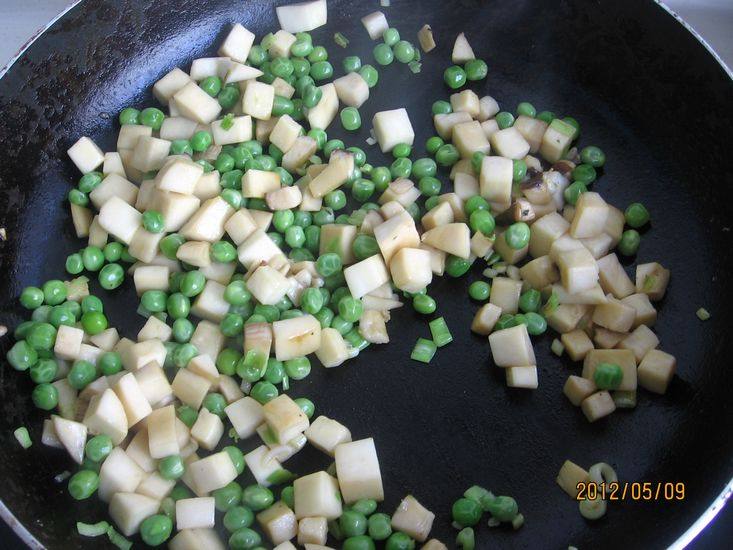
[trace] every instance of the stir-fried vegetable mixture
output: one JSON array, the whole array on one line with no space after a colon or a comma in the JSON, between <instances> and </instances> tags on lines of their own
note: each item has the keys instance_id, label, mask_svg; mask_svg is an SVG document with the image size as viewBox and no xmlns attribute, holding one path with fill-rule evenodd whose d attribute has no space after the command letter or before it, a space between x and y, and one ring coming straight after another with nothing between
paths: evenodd
<instances>
[{"instance_id":1,"label":"stir-fried vegetable mixture","mask_svg":"<svg viewBox=\"0 0 733 550\"><path fill-rule=\"evenodd\" d=\"M479 307L469 329L487 339L495 366L505 369L508 387L536 389L540 383L531 338L555 329L552 351L584 363L581 375L570 375L563 391L591 422L636 403L637 387L664 394L675 371L675 358L661 350L652 329L671 273L657 262L639 264L632 282L617 255L634 256L651 215L641 202L618 210L593 189L607 161L600 147L577 147L580 123L521 101L514 111L502 110L496 100L463 87L487 77L489 65L476 57L464 33L457 37L443 80L454 93L431 106L436 135L417 145L407 108L378 111L371 120L373 143L394 158L388 167L370 164L366 151L326 134L337 115L344 130L355 131L363 125L359 110L379 83L379 69L349 54L338 69L308 32L326 23L326 0L276 8L281 29L261 38L235 23L215 57L194 59L188 72L175 67L152 86L158 105L122 110L116 151L104 153L89 137L81 137L67 152L83 176L68 196L75 232L88 243L65 260L70 280L53 280L23 290L19 299L32 318L16 327L8 363L34 380L33 403L51 415L43 424L43 444L65 450L79 466L66 483L72 499L101 498L113 523L76 524L81 536L106 536L121 549L131 546L126 537L139 534L145 544L180 549L223 548L214 526L219 517L234 549L260 547L264 539L281 550L339 539L346 550L368 549L383 540L388 550L413 548L417 540L432 550L446 547L429 535L435 516L413 496L406 496L391 516L377 510L384 494L375 441L370 437L356 439L340 421L316 414L312 401L285 393L311 373L314 361L326 368L337 367L372 346L388 343L391 311L407 302L429 322L409 357L426 365L465 330L448 325L429 289L434 276L473 277L467 294ZM458 547L475 548L475 527L488 512L490 525L523 525L516 500L473 486L451 506ZM361 19L375 45L372 54L376 67L399 61L419 73L422 53L377 11ZM108 320L102 300L89 292L89 277L96 277L102 289L112 292L131 276L139 301L136 313L148 319L134 339L120 335ZM573 497L577 480L610 480L616 473L604 463L585 470L567 461L557 481ZM283 465L308 443L323 452L332 466L299 477ZM416 36L424 53L437 47L429 24ZM605 512L603 501L581 504L580 513L592 520ZM258 436L262 444L245 454L237 443ZM27 428L14 432L23 448L32 445ZM350 41L338 31L333 42L346 49Z\"/></svg>"}]
</instances>

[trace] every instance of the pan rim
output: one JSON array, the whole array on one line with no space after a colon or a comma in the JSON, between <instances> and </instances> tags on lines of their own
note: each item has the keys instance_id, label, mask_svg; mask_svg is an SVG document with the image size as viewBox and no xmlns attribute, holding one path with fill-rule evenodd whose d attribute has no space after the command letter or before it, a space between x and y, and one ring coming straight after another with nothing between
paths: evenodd
<instances>
[{"instance_id":1,"label":"pan rim","mask_svg":"<svg viewBox=\"0 0 733 550\"><path fill-rule=\"evenodd\" d=\"M720 493L693 523L669 546L669 550L681 550L687 547L703 530L707 528L724 508L733 494L733 478L731 478ZM0 79L2 79L31 46L58 21L83 1L81 0L72 0L67 6L47 23L38 29L34 35L25 42L21 48L0 70ZM653 0L657 5L690 33L706 50L721 67L729 79L733 82L733 71L709 43L677 13L661 0ZM47 548L20 522L2 499L0 499L0 517L29 548L43 550Z\"/></svg>"}]
</instances>

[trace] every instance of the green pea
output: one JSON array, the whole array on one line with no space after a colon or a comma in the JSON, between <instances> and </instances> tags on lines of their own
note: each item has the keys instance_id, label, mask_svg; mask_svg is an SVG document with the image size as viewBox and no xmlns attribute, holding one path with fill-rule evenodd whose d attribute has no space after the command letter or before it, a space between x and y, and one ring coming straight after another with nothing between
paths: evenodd
<instances>
[{"instance_id":1,"label":"green pea","mask_svg":"<svg viewBox=\"0 0 733 550\"><path fill-rule=\"evenodd\" d=\"M111 452L113 450L114 446L110 436L103 434L95 436L88 440L85 445L85 453L86 457L95 462L101 463Z\"/></svg>"},{"instance_id":2,"label":"green pea","mask_svg":"<svg viewBox=\"0 0 733 550\"><path fill-rule=\"evenodd\" d=\"M389 44L382 43L375 46L373 50L373 55L376 62L380 65L384 66L388 65L392 63L394 59L394 53Z\"/></svg>"},{"instance_id":3,"label":"green pea","mask_svg":"<svg viewBox=\"0 0 733 550\"><path fill-rule=\"evenodd\" d=\"M414 550L415 544L413 540L407 534L400 532L393 532L387 540L385 546L385 550Z\"/></svg>"},{"instance_id":4,"label":"green pea","mask_svg":"<svg viewBox=\"0 0 733 550\"><path fill-rule=\"evenodd\" d=\"M267 488L260 485L250 485L243 490L242 499L243 504L255 512L263 510L272 505L274 501L274 497L271 491Z\"/></svg>"},{"instance_id":5,"label":"green pea","mask_svg":"<svg viewBox=\"0 0 733 550\"><path fill-rule=\"evenodd\" d=\"M7 353L6 358L13 368L20 371L25 371L37 363L38 359L37 351L30 346L24 339L15 343Z\"/></svg>"},{"instance_id":6,"label":"green pea","mask_svg":"<svg viewBox=\"0 0 733 550\"><path fill-rule=\"evenodd\" d=\"M297 39L293 44L290 49L291 55L299 57L304 57L310 54L313 50L313 46L311 41L307 39Z\"/></svg>"},{"instance_id":7,"label":"green pea","mask_svg":"<svg viewBox=\"0 0 733 550\"><path fill-rule=\"evenodd\" d=\"M269 382L261 381L255 384L250 392L250 396L261 404L265 404L275 398L278 394L277 388Z\"/></svg>"},{"instance_id":8,"label":"green pea","mask_svg":"<svg viewBox=\"0 0 733 550\"><path fill-rule=\"evenodd\" d=\"M261 542L261 536L255 531L249 528L240 528L232 533L228 542L230 550L246 550L251 549L255 550Z\"/></svg>"},{"instance_id":9,"label":"green pea","mask_svg":"<svg viewBox=\"0 0 733 550\"><path fill-rule=\"evenodd\" d=\"M77 321L77 319L73 312L68 307L61 305L52 307L48 320L53 326L57 328L62 325L74 326Z\"/></svg>"},{"instance_id":10,"label":"green pea","mask_svg":"<svg viewBox=\"0 0 733 550\"><path fill-rule=\"evenodd\" d=\"M320 242L320 235L321 229L317 226L311 225L304 228L305 241L304 245L307 250L312 254L317 254L319 250Z\"/></svg>"},{"instance_id":11,"label":"green pea","mask_svg":"<svg viewBox=\"0 0 733 550\"><path fill-rule=\"evenodd\" d=\"M198 355L198 349L193 344L185 343L176 347L172 355L172 361L175 366L179 368L183 368L187 366L191 359L197 355Z\"/></svg>"},{"instance_id":12,"label":"green pea","mask_svg":"<svg viewBox=\"0 0 733 550\"><path fill-rule=\"evenodd\" d=\"M89 470L80 470L69 479L68 486L68 493L76 500L83 500L89 498L97 489L99 485L99 477L96 472Z\"/></svg>"},{"instance_id":13,"label":"green pea","mask_svg":"<svg viewBox=\"0 0 733 550\"><path fill-rule=\"evenodd\" d=\"M82 250L81 254L84 267L90 271L98 271L104 265L105 259L102 251L99 247L88 246Z\"/></svg>"},{"instance_id":14,"label":"green pea","mask_svg":"<svg viewBox=\"0 0 733 550\"><path fill-rule=\"evenodd\" d=\"M218 171L222 174L234 170L235 166L235 162L234 158L230 154L224 153L220 153L218 156L214 165L217 171Z\"/></svg>"},{"instance_id":15,"label":"green pea","mask_svg":"<svg viewBox=\"0 0 733 550\"><path fill-rule=\"evenodd\" d=\"M84 331L91 335L99 334L108 328L108 321L105 315L100 312L87 312L82 315L81 322Z\"/></svg>"},{"instance_id":16,"label":"green pea","mask_svg":"<svg viewBox=\"0 0 733 550\"><path fill-rule=\"evenodd\" d=\"M176 259L176 255L178 248L186 241L179 233L173 233L164 237L159 244L159 248L163 255L170 259Z\"/></svg>"},{"instance_id":17,"label":"green pea","mask_svg":"<svg viewBox=\"0 0 733 550\"><path fill-rule=\"evenodd\" d=\"M156 514L146 518L140 525L140 534L144 543L152 547L161 545L170 538L173 527L173 522L171 518L163 514Z\"/></svg>"},{"instance_id":18,"label":"green pea","mask_svg":"<svg viewBox=\"0 0 733 550\"><path fill-rule=\"evenodd\" d=\"M497 124L500 129L505 129L509 127L513 126L515 119L511 113L504 111L498 113L495 117Z\"/></svg>"},{"instance_id":19,"label":"green pea","mask_svg":"<svg viewBox=\"0 0 733 550\"><path fill-rule=\"evenodd\" d=\"M288 486L283 488L281 492L281 499L286 505L292 509L294 508L294 490L293 486Z\"/></svg>"},{"instance_id":20,"label":"green pea","mask_svg":"<svg viewBox=\"0 0 733 550\"><path fill-rule=\"evenodd\" d=\"M523 293L522 293L519 299L519 309L525 313L530 312L535 312L539 311L541 303L541 295L539 291L535 289L530 289Z\"/></svg>"},{"instance_id":21,"label":"green pea","mask_svg":"<svg viewBox=\"0 0 733 550\"><path fill-rule=\"evenodd\" d=\"M338 303L339 316L347 322L353 323L359 320L363 312L363 306L361 300L348 296L344 296Z\"/></svg>"},{"instance_id":22,"label":"green pea","mask_svg":"<svg viewBox=\"0 0 733 550\"><path fill-rule=\"evenodd\" d=\"M158 463L158 471L161 476L162 477L167 480L176 480L182 477L185 472L185 464L180 455L171 455L161 459Z\"/></svg>"},{"instance_id":23,"label":"green pea","mask_svg":"<svg viewBox=\"0 0 733 550\"><path fill-rule=\"evenodd\" d=\"M20 303L25 309L33 310L42 305L44 300L44 292L39 288L30 286L24 288L19 298Z\"/></svg>"},{"instance_id":24,"label":"green pea","mask_svg":"<svg viewBox=\"0 0 733 550\"><path fill-rule=\"evenodd\" d=\"M484 281L474 281L469 287L469 296L473 299L477 301L485 301L489 298L490 290L490 285Z\"/></svg>"},{"instance_id":25,"label":"green pea","mask_svg":"<svg viewBox=\"0 0 733 550\"><path fill-rule=\"evenodd\" d=\"M420 179L418 183L418 188L422 194L428 197L432 197L436 196L440 193L442 185L440 181L436 178L431 176L427 176Z\"/></svg>"},{"instance_id":26,"label":"green pea","mask_svg":"<svg viewBox=\"0 0 733 550\"><path fill-rule=\"evenodd\" d=\"M37 322L31 327L26 336L27 343L33 348L38 351L42 350L49 351L53 349L56 340L57 330L52 324L44 322Z\"/></svg>"},{"instance_id":27,"label":"green pea","mask_svg":"<svg viewBox=\"0 0 733 550\"><path fill-rule=\"evenodd\" d=\"M209 412L218 416L221 418L225 417L225 413L224 410L227 405L227 401L222 394L214 392L206 395L203 401L203 405Z\"/></svg>"},{"instance_id":28,"label":"green pea","mask_svg":"<svg viewBox=\"0 0 733 550\"><path fill-rule=\"evenodd\" d=\"M214 490L212 494L215 499L215 503L216 509L222 512L226 512L231 509L239 505L242 499L242 488L236 481L232 481L223 487L218 489Z\"/></svg>"},{"instance_id":29,"label":"green pea","mask_svg":"<svg viewBox=\"0 0 733 550\"><path fill-rule=\"evenodd\" d=\"M391 523L391 519L387 514L381 513L375 513L368 518L368 533L371 538L377 541L380 541L388 539L392 533Z\"/></svg>"},{"instance_id":30,"label":"green pea","mask_svg":"<svg viewBox=\"0 0 733 550\"><path fill-rule=\"evenodd\" d=\"M58 364L55 359L49 358L47 359L39 359L35 364L31 366L29 372L31 380L37 384L53 382L58 372Z\"/></svg>"},{"instance_id":31,"label":"green pea","mask_svg":"<svg viewBox=\"0 0 733 550\"><path fill-rule=\"evenodd\" d=\"M473 59L468 61L464 64L464 68L466 75L466 79L469 81L477 81L486 78L488 72L488 68L486 62L481 59Z\"/></svg>"},{"instance_id":32,"label":"green pea","mask_svg":"<svg viewBox=\"0 0 733 550\"><path fill-rule=\"evenodd\" d=\"M175 502L184 499L193 498L194 496L189 489L182 485L177 485L173 489L169 495L171 499Z\"/></svg>"},{"instance_id":33,"label":"green pea","mask_svg":"<svg viewBox=\"0 0 733 550\"><path fill-rule=\"evenodd\" d=\"M111 351L102 353L98 359L97 363L102 375L109 376L121 371L122 367L121 357L118 352Z\"/></svg>"},{"instance_id":34,"label":"green pea","mask_svg":"<svg viewBox=\"0 0 733 550\"><path fill-rule=\"evenodd\" d=\"M539 113L538 113L536 117L538 120L542 120L544 122L549 125L552 121L556 118L555 113L548 111L543 111Z\"/></svg>"},{"instance_id":35,"label":"green pea","mask_svg":"<svg viewBox=\"0 0 733 550\"><path fill-rule=\"evenodd\" d=\"M95 366L91 362L84 360L76 360L72 366L67 376L68 383L75 389L80 390L84 388L97 377Z\"/></svg>"},{"instance_id":36,"label":"green pea","mask_svg":"<svg viewBox=\"0 0 733 550\"><path fill-rule=\"evenodd\" d=\"M275 116L292 115L294 107L293 101L285 97L275 95L273 102L272 115Z\"/></svg>"},{"instance_id":37,"label":"green pea","mask_svg":"<svg viewBox=\"0 0 733 550\"><path fill-rule=\"evenodd\" d=\"M364 64L359 71L359 73L366 82L369 88L373 88L378 82L379 78L379 74L376 68L369 64Z\"/></svg>"},{"instance_id":38,"label":"green pea","mask_svg":"<svg viewBox=\"0 0 733 550\"><path fill-rule=\"evenodd\" d=\"M52 306L61 304L67 299L67 292L66 287L62 281L58 280L49 280L42 286L43 298L45 303Z\"/></svg>"},{"instance_id":39,"label":"green pea","mask_svg":"<svg viewBox=\"0 0 733 550\"><path fill-rule=\"evenodd\" d=\"M301 380L307 377L311 371L311 365L310 360L306 357L300 357L287 360L284 363L285 372L290 379L297 380Z\"/></svg>"},{"instance_id":40,"label":"green pea","mask_svg":"<svg viewBox=\"0 0 733 550\"><path fill-rule=\"evenodd\" d=\"M172 334L175 341L179 343L185 343L189 341L195 331L193 323L187 319L183 318L180 318L175 320L172 326Z\"/></svg>"},{"instance_id":41,"label":"green pea","mask_svg":"<svg viewBox=\"0 0 733 550\"><path fill-rule=\"evenodd\" d=\"M242 205L243 198L241 193L237 190L231 189L224 189L219 196L223 199L235 209L239 209Z\"/></svg>"},{"instance_id":42,"label":"green pea","mask_svg":"<svg viewBox=\"0 0 733 550\"><path fill-rule=\"evenodd\" d=\"M448 114L453 112L452 106L449 101L443 100L436 100L432 105L431 111L433 115L442 114Z\"/></svg>"},{"instance_id":43,"label":"green pea","mask_svg":"<svg viewBox=\"0 0 733 550\"><path fill-rule=\"evenodd\" d=\"M595 181L597 176L596 171L594 167L588 164L580 164L573 169L572 174L574 181L583 183L587 185Z\"/></svg>"},{"instance_id":44,"label":"green pea","mask_svg":"<svg viewBox=\"0 0 733 550\"><path fill-rule=\"evenodd\" d=\"M314 63L328 60L328 53L325 47L321 46L315 46L312 51L308 56L308 60L312 63Z\"/></svg>"},{"instance_id":45,"label":"green pea","mask_svg":"<svg viewBox=\"0 0 733 550\"><path fill-rule=\"evenodd\" d=\"M376 512L377 506L377 502L372 499L360 499L351 505L351 510L362 514L367 517Z\"/></svg>"},{"instance_id":46,"label":"green pea","mask_svg":"<svg viewBox=\"0 0 733 550\"><path fill-rule=\"evenodd\" d=\"M527 330L530 335L538 335L542 334L546 331L547 327L547 323L544 317L537 313L533 312L529 312L525 314L525 317Z\"/></svg>"},{"instance_id":47,"label":"green pea","mask_svg":"<svg viewBox=\"0 0 733 550\"><path fill-rule=\"evenodd\" d=\"M124 247L121 243L111 242L106 245L103 249L103 254L107 262L116 262L121 259L122 253Z\"/></svg>"},{"instance_id":48,"label":"green pea","mask_svg":"<svg viewBox=\"0 0 733 550\"><path fill-rule=\"evenodd\" d=\"M323 297L317 288L307 288L302 294L300 300L300 306L306 313L313 314L317 313L323 307L324 303Z\"/></svg>"},{"instance_id":49,"label":"green pea","mask_svg":"<svg viewBox=\"0 0 733 550\"><path fill-rule=\"evenodd\" d=\"M390 167L390 171L392 179L407 178L409 177L412 170L412 161L408 158L396 158L393 162Z\"/></svg>"},{"instance_id":50,"label":"green pea","mask_svg":"<svg viewBox=\"0 0 733 550\"><path fill-rule=\"evenodd\" d=\"M508 227L504 235L504 239L509 247L515 250L520 250L528 245L531 232L529 226L523 222L516 222Z\"/></svg>"},{"instance_id":51,"label":"green pea","mask_svg":"<svg viewBox=\"0 0 733 550\"><path fill-rule=\"evenodd\" d=\"M323 149L324 155L329 159L333 151L337 150L341 150L345 149L345 145L343 141L338 139L331 139L325 143Z\"/></svg>"},{"instance_id":52,"label":"green pea","mask_svg":"<svg viewBox=\"0 0 733 550\"><path fill-rule=\"evenodd\" d=\"M421 314L426 315L434 313L436 310L436 301L431 297L426 294L418 294L413 297L412 305L415 311Z\"/></svg>"},{"instance_id":53,"label":"green pea","mask_svg":"<svg viewBox=\"0 0 733 550\"><path fill-rule=\"evenodd\" d=\"M315 411L315 406L312 401L306 398L297 398L293 401L301 408L301 410L305 413L308 418L313 418Z\"/></svg>"},{"instance_id":54,"label":"green pea","mask_svg":"<svg viewBox=\"0 0 733 550\"><path fill-rule=\"evenodd\" d=\"M342 262L340 256L335 253L327 253L320 256L316 262L316 268L319 274L325 277L327 277L339 272L342 270Z\"/></svg>"},{"instance_id":55,"label":"green pea","mask_svg":"<svg viewBox=\"0 0 733 550\"><path fill-rule=\"evenodd\" d=\"M186 155L193 156L193 148L192 148L189 140L183 139L172 140L171 144L170 153L173 155Z\"/></svg>"},{"instance_id":56,"label":"green pea","mask_svg":"<svg viewBox=\"0 0 733 550\"><path fill-rule=\"evenodd\" d=\"M470 527L466 527L460 531L456 537L456 546L465 550L475 550L475 535L474 530Z\"/></svg>"},{"instance_id":57,"label":"green pea","mask_svg":"<svg viewBox=\"0 0 733 550\"><path fill-rule=\"evenodd\" d=\"M386 189L388 185L391 181L391 174L389 168L385 167L377 167L372 170L371 179L374 184L377 191L382 192Z\"/></svg>"},{"instance_id":58,"label":"green pea","mask_svg":"<svg viewBox=\"0 0 733 550\"><path fill-rule=\"evenodd\" d=\"M249 508L242 506L234 506L227 510L223 518L223 524L227 531L231 533L243 528L249 528L254 522L254 514Z\"/></svg>"},{"instance_id":59,"label":"green pea","mask_svg":"<svg viewBox=\"0 0 733 550\"><path fill-rule=\"evenodd\" d=\"M469 223L473 231L479 232L488 237L494 233L496 225L495 220L488 210L480 209L472 212L469 217Z\"/></svg>"},{"instance_id":60,"label":"green pea","mask_svg":"<svg viewBox=\"0 0 733 550\"><path fill-rule=\"evenodd\" d=\"M121 125L135 125L139 124L140 115L140 111L134 108L129 107L122 110L119 115L119 121Z\"/></svg>"},{"instance_id":61,"label":"green pea","mask_svg":"<svg viewBox=\"0 0 733 550\"><path fill-rule=\"evenodd\" d=\"M390 46L396 45L400 40L400 33L396 28L390 27L383 32L382 38L384 43Z\"/></svg>"},{"instance_id":62,"label":"green pea","mask_svg":"<svg viewBox=\"0 0 733 550\"><path fill-rule=\"evenodd\" d=\"M319 81L326 80L332 78L333 74L333 68L329 61L319 61L312 64L310 71L310 75L315 81Z\"/></svg>"},{"instance_id":63,"label":"green pea","mask_svg":"<svg viewBox=\"0 0 733 550\"><path fill-rule=\"evenodd\" d=\"M233 281L226 286L224 294L224 298L229 304L236 305L244 305L250 302L251 298L251 294L248 290L244 281L239 280L237 281Z\"/></svg>"},{"instance_id":64,"label":"green pea","mask_svg":"<svg viewBox=\"0 0 733 550\"><path fill-rule=\"evenodd\" d=\"M51 312L53 309L53 307L48 305L42 305L34 310L31 315L31 320L35 322L40 322L44 323L49 321ZM60 307L64 307L68 310L73 314L72 310L66 305L72 303L76 304L76 302L66 302ZM26 335L30 331L26 331ZM32 323L31 327L34 325Z\"/></svg>"},{"instance_id":65,"label":"green pea","mask_svg":"<svg viewBox=\"0 0 733 550\"><path fill-rule=\"evenodd\" d=\"M354 537L366 534L368 526L368 521L365 515L353 510L345 510L339 518L339 524L341 531L345 537Z\"/></svg>"},{"instance_id":66,"label":"green pea","mask_svg":"<svg viewBox=\"0 0 733 550\"><path fill-rule=\"evenodd\" d=\"M376 254L379 252L379 248L376 239L369 235L358 234L352 245L352 250L357 260L360 261Z\"/></svg>"},{"instance_id":67,"label":"green pea","mask_svg":"<svg viewBox=\"0 0 733 550\"><path fill-rule=\"evenodd\" d=\"M362 68L362 64L361 59L357 56L348 56L343 59L342 64L343 68L346 73L357 72Z\"/></svg>"},{"instance_id":68,"label":"green pea","mask_svg":"<svg viewBox=\"0 0 733 550\"><path fill-rule=\"evenodd\" d=\"M359 202L364 202L368 200L373 194L376 188L375 184L371 181L363 178L359 178L353 183L351 191L352 196Z\"/></svg>"},{"instance_id":69,"label":"green pea","mask_svg":"<svg viewBox=\"0 0 733 550\"><path fill-rule=\"evenodd\" d=\"M455 164L460 158L460 154L456 147L452 144L445 144L439 148L435 155L435 159L437 163L441 166L445 167L449 167Z\"/></svg>"},{"instance_id":70,"label":"green pea","mask_svg":"<svg viewBox=\"0 0 733 550\"><path fill-rule=\"evenodd\" d=\"M629 205L625 211L625 219L627 225L635 229L642 227L648 223L650 219L650 213L643 204L637 202Z\"/></svg>"},{"instance_id":71,"label":"green pea","mask_svg":"<svg viewBox=\"0 0 733 550\"><path fill-rule=\"evenodd\" d=\"M483 511L480 505L474 500L466 498L459 498L452 506L452 519L462 527L467 527L476 525L480 521Z\"/></svg>"},{"instance_id":72,"label":"green pea","mask_svg":"<svg viewBox=\"0 0 733 550\"><path fill-rule=\"evenodd\" d=\"M516 111L518 115L525 116L533 118L536 117L537 113L536 109L531 103L527 102L522 102L518 104Z\"/></svg>"},{"instance_id":73,"label":"green pea","mask_svg":"<svg viewBox=\"0 0 733 550\"><path fill-rule=\"evenodd\" d=\"M581 194L588 191L587 186L583 183L579 181L576 181L566 187L563 193L565 200L568 204L575 205L580 197Z\"/></svg>"},{"instance_id":74,"label":"green pea","mask_svg":"<svg viewBox=\"0 0 733 550\"><path fill-rule=\"evenodd\" d=\"M447 68L444 73L444 81L447 86L452 89L456 89L460 88L466 84L467 78L466 72L460 66L454 65Z\"/></svg>"},{"instance_id":75,"label":"green pea","mask_svg":"<svg viewBox=\"0 0 733 550\"><path fill-rule=\"evenodd\" d=\"M355 131L361 127L361 118L358 110L354 107L347 107L342 110L340 114L340 118L342 125L346 130L351 131Z\"/></svg>"},{"instance_id":76,"label":"green pea","mask_svg":"<svg viewBox=\"0 0 733 550\"><path fill-rule=\"evenodd\" d=\"M146 290L141 297L141 304L147 311L155 313L165 311L167 297L165 292L161 290Z\"/></svg>"},{"instance_id":77,"label":"green pea","mask_svg":"<svg viewBox=\"0 0 733 550\"><path fill-rule=\"evenodd\" d=\"M359 535L354 537L350 537L345 540L341 548L344 550L375 550L374 541L365 535Z\"/></svg>"},{"instance_id":78,"label":"green pea","mask_svg":"<svg viewBox=\"0 0 733 550\"><path fill-rule=\"evenodd\" d=\"M212 144L213 139L211 134L204 130L200 130L193 134L190 140L191 146L195 152L203 152L207 150Z\"/></svg>"},{"instance_id":79,"label":"green pea","mask_svg":"<svg viewBox=\"0 0 733 550\"><path fill-rule=\"evenodd\" d=\"M199 83L199 87L207 94L212 97L216 97L220 92L222 88L222 83L221 79L216 76L209 76Z\"/></svg>"},{"instance_id":80,"label":"green pea","mask_svg":"<svg viewBox=\"0 0 733 550\"><path fill-rule=\"evenodd\" d=\"M453 255L449 255L446 260L445 273L452 277L460 277L466 274L469 270L472 264L471 260L464 259Z\"/></svg>"},{"instance_id":81,"label":"green pea","mask_svg":"<svg viewBox=\"0 0 733 550\"><path fill-rule=\"evenodd\" d=\"M245 467L245 463L243 454L241 450L234 446L226 446L223 450L228 454L233 464L238 475L241 475L244 471Z\"/></svg>"},{"instance_id":82,"label":"green pea","mask_svg":"<svg viewBox=\"0 0 733 550\"><path fill-rule=\"evenodd\" d=\"M164 113L160 109L154 108L145 108L140 114L140 124L151 127L154 131L160 130L165 117Z\"/></svg>"},{"instance_id":83,"label":"green pea","mask_svg":"<svg viewBox=\"0 0 733 550\"><path fill-rule=\"evenodd\" d=\"M101 287L107 290L112 290L119 287L124 280L124 269L118 263L109 263L101 269L98 275L98 279Z\"/></svg>"},{"instance_id":84,"label":"green pea","mask_svg":"<svg viewBox=\"0 0 733 550\"><path fill-rule=\"evenodd\" d=\"M631 256L635 255L639 248L641 239L639 234L635 229L630 229L623 232L620 240L618 244L618 249L621 254L625 256Z\"/></svg>"},{"instance_id":85,"label":"green pea","mask_svg":"<svg viewBox=\"0 0 733 550\"><path fill-rule=\"evenodd\" d=\"M56 407L58 403L58 391L56 387L49 383L41 383L35 387L32 393L32 401L37 408L48 411Z\"/></svg>"},{"instance_id":86,"label":"green pea","mask_svg":"<svg viewBox=\"0 0 733 550\"><path fill-rule=\"evenodd\" d=\"M87 206L89 203L89 198L87 194L77 189L71 189L68 194L68 198L69 202L75 205L82 206Z\"/></svg>"},{"instance_id":87,"label":"green pea","mask_svg":"<svg viewBox=\"0 0 733 550\"><path fill-rule=\"evenodd\" d=\"M403 40L401 40L393 46L394 56L399 62L404 63L410 63L415 57L416 51L414 46L410 42Z\"/></svg>"},{"instance_id":88,"label":"green pea","mask_svg":"<svg viewBox=\"0 0 733 550\"><path fill-rule=\"evenodd\" d=\"M595 146L587 146L582 149L580 154L581 162L596 168L602 167L605 163L605 155L603 151L599 148Z\"/></svg>"},{"instance_id":89,"label":"green pea","mask_svg":"<svg viewBox=\"0 0 733 550\"><path fill-rule=\"evenodd\" d=\"M226 110L232 109L237 103L240 97L240 92L237 86L226 85L220 92L217 97L217 99L222 108Z\"/></svg>"},{"instance_id":90,"label":"green pea","mask_svg":"<svg viewBox=\"0 0 733 550\"><path fill-rule=\"evenodd\" d=\"M92 192L94 189L100 185L104 177L102 173L94 171L84 174L79 180L78 185L78 189L84 193L88 194Z\"/></svg>"}]
</instances>

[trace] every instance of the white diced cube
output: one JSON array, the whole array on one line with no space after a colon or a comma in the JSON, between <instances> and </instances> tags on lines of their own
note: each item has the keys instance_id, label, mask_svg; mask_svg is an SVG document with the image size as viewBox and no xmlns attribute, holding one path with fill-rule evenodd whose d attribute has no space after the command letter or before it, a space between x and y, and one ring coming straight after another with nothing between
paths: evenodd
<instances>
[{"instance_id":1,"label":"white diced cube","mask_svg":"<svg viewBox=\"0 0 733 550\"><path fill-rule=\"evenodd\" d=\"M335 460L338 480L344 500L348 504L361 499L373 499L381 502L384 498L381 474L375 446L372 438L339 444L335 449Z\"/></svg>"},{"instance_id":2,"label":"white diced cube","mask_svg":"<svg viewBox=\"0 0 733 550\"><path fill-rule=\"evenodd\" d=\"M415 135L407 112L405 108L400 108L388 111L382 111L375 114L372 121L376 139L379 143L382 152L389 152L397 145L403 143L413 145Z\"/></svg>"},{"instance_id":3,"label":"white diced cube","mask_svg":"<svg viewBox=\"0 0 733 550\"><path fill-rule=\"evenodd\" d=\"M89 138L85 136L79 139L67 152L71 159L80 171L85 174L93 171L101 165L104 161L104 152Z\"/></svg>"}]
</instances>

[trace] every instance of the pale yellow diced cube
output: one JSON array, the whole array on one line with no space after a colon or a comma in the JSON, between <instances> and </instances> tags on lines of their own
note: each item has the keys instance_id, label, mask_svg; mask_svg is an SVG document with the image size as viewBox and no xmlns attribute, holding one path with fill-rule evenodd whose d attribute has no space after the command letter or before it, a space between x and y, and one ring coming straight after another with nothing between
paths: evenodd
<instances>
[{"instance_id":1,"label":"pale yellow diced cube","mask_svg":"<svg viewBox=\"0 0 733 550\"><path fill-rule=\"evenodd\" d=\"M583 360L587 353L594 348L593 344L588 335L582 330L577 329L561 335L561 340L568 354L573 361L578 361Z\"/></svg>"},{"instance_id":2,"label":"pale yellow diced cube","mask_svg":"<svg viewBox=\"0 0 733 550\"><path fill-rule=\"evenodd\" d=\"M659 350L651 349L644 357L639 365L637 372L639 385L646 389L655 393L662 394L666 393L667 389L676 370L676 358L670 354Z\"/></svg>"},{"instance_id":3,"label":"pale yellow diced cube","mask_svg":"<svg viewBox=\"0 0 733 550\"><path fill-rule=\"evenodd\" d=\"M581 409L589 422L593 422L599 419L609 415L615 411L616 407L615 403L609 392L605 391L600 391L591 395L582 401L581 405Z\"/></svg>"}]
</instances>

